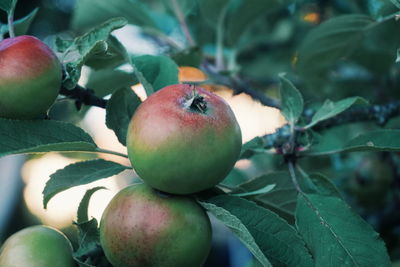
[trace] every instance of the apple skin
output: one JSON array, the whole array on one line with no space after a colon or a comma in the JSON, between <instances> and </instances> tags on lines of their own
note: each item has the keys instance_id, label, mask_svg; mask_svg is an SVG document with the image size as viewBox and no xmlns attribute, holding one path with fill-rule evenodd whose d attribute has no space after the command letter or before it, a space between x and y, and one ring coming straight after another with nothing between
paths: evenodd
<instances>
[{"instance_id":1,"label":"apple skin","mask_svg":"<svg viewBox=\"0 0 400 267\"><path fill-rule=\"evenodd\" d=\"M128 127L127 140L128 155L134 169L143 180L152 187L162 191L174 194L190 194L210 188L221 182L233 167L239 156L242 144L241 130L232 111L227 103L220 97L200 87L187 84L178 84L165 87L153 94L142 103L136 111ZM190 105L195 93L200 110Z\"/></svg>"},{"instance_id":2,"label":"apple skin","mask_svg":"<svg viewBox=\"0 0 400 267\"><path fill-rule=\"evenodd\" d=\"M72 256L72 247L70 242L63 233L53 228L41 225L37 225L23 229L9 237L3 245L0 251L0 267L7 267L69 267L76 266Z\"/></svg>"},{"instance_id":3,"label":"apple skin","mask_svg":"<svg viewBox=\"0 0 400 267\"><path fill-rule=\"evenodd\" d=\"M37 38L25 35L7 39L0 42L0 117L16 119L34 119L45 115L47 111L54 102L59 92L62 76L62 67L57 57L49 47Z\"/></svg>"},{"instance_id":4,"label":"apple skin","mask_svg":"<svg viewBox=\"0 0 400 267\"><path fill-rule=\"evenodd\" d=\"M168 195L155 190L145 184L135 184L127 187L120 191L110 202L104 212L100 224L100 241L107 259L116 267L121 266L127 267L131 266L178 267L191 267L202 266L208 255L211 245L211 225L207 214L194 200L186 196Z\"/></svg>"}]
</instances>

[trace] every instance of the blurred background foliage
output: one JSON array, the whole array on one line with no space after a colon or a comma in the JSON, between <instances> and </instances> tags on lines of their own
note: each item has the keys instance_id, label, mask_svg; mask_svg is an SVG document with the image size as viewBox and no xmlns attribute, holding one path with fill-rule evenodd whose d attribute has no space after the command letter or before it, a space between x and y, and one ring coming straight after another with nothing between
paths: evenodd
<instances>
[{"instance_id":1,"label":"blurred background foliage","mask_svg":"<svg viewBox=\"0 0 400 267\"><path fill-rule=\"evenodd\" d=\"M52 43L56 34L66 39L74 37L112 17L124 16L130 25L116 32L107 42L113 52L111 56L97 58L86 64L91 67L84 71L81 82L102 98L122 86L132 86L138 82L130 71L123 71L124 59L119 48L122 43L130 53L136 55L149 54L170 56L180 66L191 66L202 69L210 78L211 85L219 82L212 79L213 71L207 68L209 62L220 71L239 76L249 87L276 100L278 87L278 74L284 71L302 92L307 107L312 110L326 99L336 100L355 95L363 97L373 104L380 104L400 98L400 67L396 60L396 52L400 45L400 23L396 19L384 20L400 9L390 0L244 0L231 0L232 4L227 8L228 0L202 0L201 4L188 0L178 1L193 39L187 37L174 11L173 1L155 0L140 1L134 0L19 0L15 15L17 19L30 13L34 8L40 7L28 33ZM384 238L393 261L400 260L400 159L398 153L373 153L336 154L331 156L304 158L299 161L307 172L319 172L333 180L350 205L373 226ZM279 214L292 223L295 194L288 175L283 172L281 181L268 181L268 172L281 170L284 162L268 153L264 153L239 162L224 182L227 187L244 183L243 187L248 189L259 187L259 183L273 183L277 185L271 194L251 198L261 204L273 209L275 204L286 200L285 212ZM92 124L98 117L87 117L88 107L77 112L73 102L60 101L51 110L50 117L75 122ZM263 132L255 130L247 135L248 140L255 136L272 132L283 123L277 113L264 114L258 109L253 109L243 120L242 128L250 128L245 122L259 116L272 116L254 123L259 125L271 121L271 125L261 125ZM367 128L372 129L380 126L370 123L358 123L327 130L326 138L333 144L345 136ZM21 200L12 222L7 229L8 233L39 220L25 212L27 205ZM393 119L384 127L399 128L399 119ZM254 108L258 103L252 102L243 108L245 100L241 100L242 110ZM95 134L97 126L88 126L89 132ZM1 14L0 20L5 22L5 14ZM126 178L122 185L128 183L131 178ZM212 85L215 90L223 91Z\"/></svg>"}]
</instances>

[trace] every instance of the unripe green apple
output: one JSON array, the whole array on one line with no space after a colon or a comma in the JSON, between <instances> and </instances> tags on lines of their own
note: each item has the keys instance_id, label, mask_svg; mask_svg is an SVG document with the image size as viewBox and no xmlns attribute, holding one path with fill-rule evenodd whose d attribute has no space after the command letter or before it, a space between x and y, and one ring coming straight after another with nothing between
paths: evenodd
<instances>
[{"instance_id":1,"label":"unripe green apple","mask_svg":"<svg viewBox=\"0 0 400 267\"><path fill-rule=\"evenodd\" d=\"M0 42L0 117L19 119L34 119L44 115L54 102L58 94L61 84L62 74L61 65L57 57L48 46L38 39L32 36L20 36L12 38L6 39Z\"/></svg>"},{"instance_id":2,"label":"unripe green apple","mask_svg":"<svg viewBox=\"0 0 400 267\"><path fill-rule=\"evenodd\" d=\"M145 184L136 184L121 190L109 203L102 216L100 224L100 241L107 259L116 267L128 267L132 266L149 267L193 267L202 266L209 252L211 244L211 228L208 216L205 212L193 199L184 196L168 195L155 190Z\"/></svg>"},{"instance_id":3,"label":"unripe green apple","mask_svg":"<svg viewBox=\"0 0 400 267\"><path fill-rule=\"evenodd\" d=\"M72 256L72 248L71 244L64 234L57 230L46 226L38 225L23 229L8 238L1 248L0 253L0 267L68 267L76 266Z\"/></svg>"},{"instance_id":4,"label":"unripe green apple","mask_svg":"<svg viewBox=\"0 0 400 267\"><path fill-rule=\"evenodd\" d=\"M128 129L127 140L128 155L135 170L146 183L159 190L175 194L190 194L210 188L222 181L232 168L238 158L241 149L242 141L240 128L232 111L227 103L220 97L200 87L186 84L178 84L165 87L152 95L141 104L132 118Z\"/></svg>"}]
</instances>

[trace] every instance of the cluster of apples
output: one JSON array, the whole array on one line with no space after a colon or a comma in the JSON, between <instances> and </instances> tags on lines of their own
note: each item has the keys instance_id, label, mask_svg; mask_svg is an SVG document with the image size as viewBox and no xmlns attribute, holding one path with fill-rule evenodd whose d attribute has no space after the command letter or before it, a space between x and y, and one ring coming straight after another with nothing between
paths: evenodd
<instances>
[{"instance_id":1,"label":"cluster of apples","mask_svg":"<svg viewBox=\"0 0 400 267\"><path fill-rule=\"evenodd\" d=\"M44 118L48 110L54 102L58 95L62 80L62 66L54 52L45 44L34 36L25 35L6 39L0 42L0 117L11 119L33 119ZM63 267L75 266L72 254L72 245L65 235L56 229L41 225L26 228L9 237L0 250L0 266L5 267L23 266L36 267L58 266Z\"/></svg>"},{"instance_id":2,"label":"cluster of apples","mask_svg":"<svg viewBox=\"0 0 400 267\"><path fill-rule=\"evenodd\" d=\"M151 96L140 105L132 118L128 129L127 140L128 155L133 167L145 183L127 187L118 193L111 201L103 214L100 225L100 240L106 256L114 266L201 266L207 257L211 246L211 227L208 215L190 195L210 188L221 182L235 164L241 149L241 131L234 115L227 103L221 98L202 88L186 84L178 84L165 87Z\"/></svg>"},{"instance_id":3,"label":"cluster of apples","mask_svg":"<svg viewBox=\"0 0 400 267\"><path fill-rule=\"evenodd\" d=\"M145 183L129 186L118 193L111 201L104 212L100 224L100 241L107 258L114 266L201 266L207 257L211 246L211 227L208 215L194 199L192 194L211 188L221 182L233 167L239 155L242 141L240 128L231 109L223 99L207 90L194 85L176 84L164 88L153 94L139 106L130 123L127 136L128 155L133 167ZM44 116L57 97L61 85L62 69L60 62L50 48L33 36L20 36L0 41L0 117L14 119L36 119ZM18 231L6 241L0 252L0 267L18 266L74 266L71 245L66 237L56 229L44 226L35 226Z\"/></svg>"}]
</instances>

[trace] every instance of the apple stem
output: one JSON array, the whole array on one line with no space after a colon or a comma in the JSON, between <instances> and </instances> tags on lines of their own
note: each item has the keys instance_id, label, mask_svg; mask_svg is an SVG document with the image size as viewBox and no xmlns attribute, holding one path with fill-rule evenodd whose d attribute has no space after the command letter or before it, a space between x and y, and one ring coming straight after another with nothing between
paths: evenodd
<instances>
[{"instance_id":1,"label":"apple stem","mask_svg":"<svg viewBox=\"0 0 400 267\"><path fill-rule=\"evenodd\" d=\"M190 106L190 109L201 112L201 113L205 113L205 112L207 108L207 103L204 99L204 97L197 94L198 95L195 95L192 102Z\"/></svg>"},{"instance_id":2,"label":"apple stem","mask_svg":"<svg viewBox=\"0 0 400 267\"><path fill-rule=\"evenodd\" d=\"M195 89L195 86L193 86L193 90L192 93L183 103L184 108L185 108L194 112L205 113L206 113L207 107L207 101L205 101L204 96L200 95Z\"/></svg>"}]
</instances>

